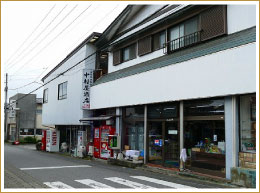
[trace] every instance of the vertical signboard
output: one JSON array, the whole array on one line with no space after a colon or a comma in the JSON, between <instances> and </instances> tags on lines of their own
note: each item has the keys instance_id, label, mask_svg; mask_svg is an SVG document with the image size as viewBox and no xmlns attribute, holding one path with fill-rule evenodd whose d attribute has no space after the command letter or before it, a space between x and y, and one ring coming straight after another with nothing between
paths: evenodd
<instances>
[{"instance_id":1,"label":"vertical signboard","mask_svg":"<svg viewBox=\"0 0 260 193\"><path fill-rule=\"evenodd\" d=\"M16 114L15 110L16 106L16 100L10 100L10 106L9 117L11 118L15 118Z\"/></svg>"},{"instance_id":2,"label":"vertical signboard","mask_svg":"<svg viewBox=\"0 0 260 193\"><path fill-rule=\"evenodd\" d=\"M82 99L81 108L84 109L90 109L90 87L92 86L93 82L93 70L85 69L83 70L83 74L82 91Z\"/></svg>"}]
</instances>

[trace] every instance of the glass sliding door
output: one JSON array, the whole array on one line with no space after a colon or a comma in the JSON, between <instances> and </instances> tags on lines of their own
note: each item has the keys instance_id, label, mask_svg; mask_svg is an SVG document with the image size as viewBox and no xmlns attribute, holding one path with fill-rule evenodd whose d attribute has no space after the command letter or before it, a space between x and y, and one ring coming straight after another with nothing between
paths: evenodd
<instances>
[{"instance_id":1,"label":"glass sliding door","mask_svg":"<svg viewBox=\"0 0 260 193\"><path fill-rule=\"evenodd\" d=\"M165 166L170 167L179 167L179 135L178 122L176 121L172 122L165 122L165 132L164 139L165 157L165 161L164 159Z\"/></svg>"},{"instance_id":2,"label":"glass sliding door","mask_svg":"<svg viewBox=\"0 0 260 193\"><path fill-rule=\"evenodd\" d=\"M164 103L160 104L148 105L147 115L148 121L147 127L148 131L148 137L147 141L148 141L147 147L148 157L148 162L154 164L162 165L168 167L179 167L179 125L178 112L178 108L177 104L173 103Z\"/></svg>"},{"instance_id":3,"label":"glass sliding door","mask_svg":"<svg viewBox=\"0 0 260 193\"><path fill-rule=\"evenodd\" d=\"M163 133L162 122L149 122L148 126L149 132L149 137L148 141L149 145L149 163L158 164L162 165L163 163Z\"/></svg>"}]
</instances>

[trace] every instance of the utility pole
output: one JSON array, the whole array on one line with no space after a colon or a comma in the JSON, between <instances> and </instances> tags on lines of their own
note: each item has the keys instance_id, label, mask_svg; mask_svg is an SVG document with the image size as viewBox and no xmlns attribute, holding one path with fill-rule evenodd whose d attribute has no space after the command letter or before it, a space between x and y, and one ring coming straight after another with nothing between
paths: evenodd
<instances>
[{"instance_id":1,"label":"utility pole","mask_svg":"<svg viewBox=\"0 0 260 193\"><path fill-rule=\"evenodd\" d=\"M6 82L5 87L5 99L4 110L5 116L4 123L4 127L5 131L4 129L5 136L5 140L7 140L7 101L8 87L8 73L6 73L6 79L5 84Z\"/></svg>"}]
</instances>

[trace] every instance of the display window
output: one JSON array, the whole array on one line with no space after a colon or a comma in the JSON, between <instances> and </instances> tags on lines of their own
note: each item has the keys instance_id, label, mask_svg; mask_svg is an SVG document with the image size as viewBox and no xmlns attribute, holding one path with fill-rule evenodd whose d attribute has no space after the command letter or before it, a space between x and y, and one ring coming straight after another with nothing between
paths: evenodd
<instances>
[{"instance_id":1,"label":"display window","mask_svg":"<svg viewBox=\"0 0 260 193\"><path fill-rule=\"evenodd\" d=\"M135 107L128 107L123 109L124 119L123 117L124 131L125 135L124 142L124 146L126 150L139 150L141 155L143 155L144 149L144 107L142 106L139 106Z\"/></svg>"},{"instance_id":2,"label":"display window","mask_svg":"<svg viewBox=\"0 0 260 193\"><path fill-rule=\"evenodd\" d=\"M240 96L240 151L243 152L250 152L255 153L256 151L256 95L243 95L245 96Z\"/></svg>"},{"instance_id":3,"label":"display window","mask_svg":"<svg viewBox=\"0 0 260 193\"><path fill-rule=\"evenodd\" d=\"M190 101L184 101L184 146L187 151L188 160L187 161L186 166L193 170L198 171L204 173L212 174L223 177L225 176L225 133L224 110L224 99L216 99L210 99Z\"/></svg>"}]
</instances>

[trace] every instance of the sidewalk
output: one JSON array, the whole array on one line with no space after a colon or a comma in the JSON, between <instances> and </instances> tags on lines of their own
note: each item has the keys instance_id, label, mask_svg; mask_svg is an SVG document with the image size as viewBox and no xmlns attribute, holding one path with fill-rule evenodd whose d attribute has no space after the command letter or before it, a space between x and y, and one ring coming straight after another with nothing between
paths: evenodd
<instances>
[{"instance_id":1,"label":"sidewalk","mask_svg":"<svg viewBox=\"0 0 260 193\"><path fill-rule=\"evenodd\" d=\"M138 169L148 171L156 173L166 174L166 175L183 177L187 177L191 178L205 181L215 183L220 184L224 186L227 186L227 188L244 188L246 187L239 186L231 183L231 181L224 178L219 177L195 172L188 170L183 171L179 171L179 169L173 168L158 167L151 164L147 164L149 165L144 165L141 167L136 168Z\"/></svg>"}]
</instances>

